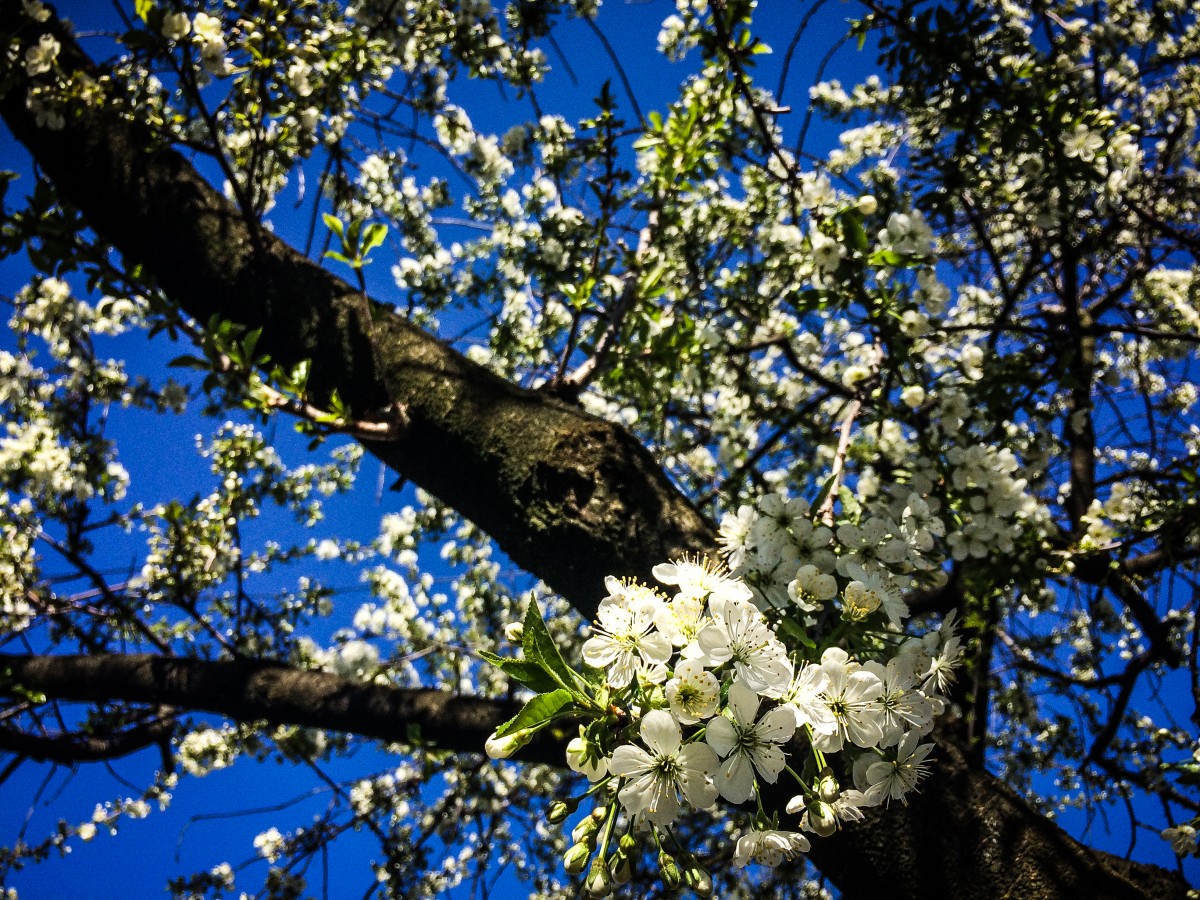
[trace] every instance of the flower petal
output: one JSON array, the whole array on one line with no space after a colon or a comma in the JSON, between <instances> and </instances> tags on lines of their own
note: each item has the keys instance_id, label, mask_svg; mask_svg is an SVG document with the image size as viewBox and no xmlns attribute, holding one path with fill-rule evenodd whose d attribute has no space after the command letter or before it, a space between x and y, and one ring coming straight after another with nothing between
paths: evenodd
<instances>
[{"instance_id":1,"label":"flower petal","mask_svg":"<svg viewBox=\"0 0 1200 900\"><path fill-rule=\"evenodd\" d=\"M670 712L663 710L651 710L641 722L640 733L643 740L657 757L675 756L680 748L682 737L680 727Z\"/></svg>"},{"instance_id":2,"label":"flower petal","mask_svg":"<svg viewBox=\"0 0 1200 900\"><path fill-rule=\"evenodd\" d=\"M720 757L727 757L738 743L738 735L732 723L722 715L712 719L706 727L705 738L707 742Z\"/></svg>"},{"instance_id":3,"label":"flower petal","mask_svg":"<svg viewBox=\"0 0 1200 900\"><path fill-rule=\"evenodd\" d=\"M790 710L783 707L777 707L764 714L755 727L755 733L760 740L780 744L790 739L796 728L796 717Z\"/></svg>"},{"instance_id":4,"label":"flower petal","mask_svg":"<svg viewBox=\"0 0 1200 900\"><path fill-rule=\"evenodd\" d=\"M654 762L651 756L642 748L632 745L621 745L614 750L608 769L615 775L625 777L639 774L651 768Z\"/></svg>"},{"instance_id":5,"label":"flower petal","mask_svg":"<svg viewBox=\"0 0 1200 900\"><path fill-rule=\"evenodd\" d=\"M731 755L721 765L720 770L715 780L720 795L732 803L739 803L747 801L753 796L754 786L754 776L753 767L749 758L744 752L738 752Z\"/></svg>"},{"instance_id":6,"label":"flower petal","mask_svg":"<svg viewBox=\"0 0 1200 900\"><path fill-rule=\"evenodd\" d=\"M760 703L760 699L755 691L738 680L731 686L728 696L728 705L737 723L744 729L753 722Z\"/></svg>"}]
</instances>

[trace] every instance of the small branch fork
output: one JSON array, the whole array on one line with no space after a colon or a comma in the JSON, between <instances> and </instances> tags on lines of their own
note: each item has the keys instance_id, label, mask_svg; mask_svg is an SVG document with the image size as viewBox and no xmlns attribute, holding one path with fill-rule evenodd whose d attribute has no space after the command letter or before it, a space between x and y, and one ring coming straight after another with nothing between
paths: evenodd
<instances>
[{"instance_id":1,"label":"small branch fork","mask_svg":"<svg viewBox=\"0 0 1200 900\"><path fill-rule=\"evenodd\" d=\"M268 410L284 412L309 422L325 433L345 434L358 440L388 442L397 440L408 429L409 419L404 405L397 402L383 410L378 418L367 419L348 417L331 417L330 412L300 397L291 396L273 387L259 376L258 383L254 385L255 373L239 366L225 353L208 354L216 373L238 377L248 388L253 384L253 393ZM183 323L179 326L199 346L204 346L203 336L191 324Z\"/></svg>"}]
</instances>

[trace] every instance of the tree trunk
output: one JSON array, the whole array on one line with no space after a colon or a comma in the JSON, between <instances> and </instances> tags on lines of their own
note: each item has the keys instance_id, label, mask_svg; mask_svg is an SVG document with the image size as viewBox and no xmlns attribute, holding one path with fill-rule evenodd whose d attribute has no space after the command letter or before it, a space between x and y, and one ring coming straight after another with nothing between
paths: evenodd
<instances>
[{"instance_id":1,"label":"tree trunk","mask_svg":"<svg viewBox=\"0 0 1200 900\"><path fill-rule=\"evenodd\" d=\"M325 394L335 388L359 417L396 403L404 407L410 424L395 442L366 444L371 453L484 528L514 561L558 591L586 616L594 612L607 573L649 578L652 565L687 551L715 551L714 529L674 487L646 450L626 431L552 398L506 383L302 256L266 231L249 227L241 213L212 188L184 157L111 107L94 106L71 118L60 132L39 128L27 108L23 50L44 31L54 31L63 46L58 62L68 70L92 65L56 21L33 27L23 23L20 0L0 0L0 31L21 37L17 68L0 73L9 90L0 101L0 115L65 199L81 209L92 228L132 263L140 263L179 307L203 324L213 315L263 330L260 347L283 365L311 359L313 387ZM873 816L870 823L814 843L813 859L849 897L927 898L1184 898L1183 879L1155 867L1129 864L1080 845L988 774L967 768L957 751L945 747L938 765L914 803ZM63 679L62 671L89 661L22 663L27 686L64 699L120 698L217 711L235 718L314 725L391 740L399 733L375 728L399 707L397 722L418 721L426 738L452 750L489 732L494 723L467 700L454 727L444 728L411 694L268 665L127 657L96 662L106 676L82 684Z\"/></svg>"}]
</instances>

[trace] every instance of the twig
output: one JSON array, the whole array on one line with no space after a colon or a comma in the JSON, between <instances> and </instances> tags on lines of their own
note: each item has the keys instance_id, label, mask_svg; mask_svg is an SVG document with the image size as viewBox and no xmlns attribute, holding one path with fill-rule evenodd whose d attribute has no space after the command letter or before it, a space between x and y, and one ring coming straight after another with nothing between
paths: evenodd
<instances>
[{"instance_id":1,"label":"twig","mask_svg":"<svg viewBox=\"0 0 1200 900\"><path fill-rule=\"evenodd\" d=\"M834 523L834 508L835 500L844 470L845 461L848 450L854 420L862 408L861 400L856 398L848 404L846 415L842 423L838 446L831 471L832 485L818 512L818 517L825 525L832 527Z\"/></svg>"}]
</instances>

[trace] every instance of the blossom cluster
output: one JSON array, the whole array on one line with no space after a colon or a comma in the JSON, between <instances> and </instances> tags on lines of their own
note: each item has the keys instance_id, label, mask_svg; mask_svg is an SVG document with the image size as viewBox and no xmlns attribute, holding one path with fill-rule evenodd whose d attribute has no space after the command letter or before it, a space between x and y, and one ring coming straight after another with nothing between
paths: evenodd
<instances>
[{"instance_id":1,"label":"blossom cluster","mask_svg":"<svg viewBox=\"0 0 1200 900\"><path fill-rule=\"evenodd\" d=\"M486 746L493 758L508 758L551 722L574 717L585 721L567 748L567 764L591 783L583 796L553 804L550 821L564 821L589 797L595 809L576 826L564 862L569 873L588 871L584 892L601 897L628 877L634 852L643 842L657 848L663 880L670 887L687 886L703 896L712 881L672 829L686 809L710 809L720 800L754 809L752 826L737 837L734 863L774 866L810 850L810 835L826 836L863 816L863 809L905 799L926 774L933 742L927 741L961 652L951 613L933 633L910 637L901 629L908 612L882 566L868 572L859 561L838 566L828 549L832 530L807 518L808 505L792 501L795 518L782 530L789 545L818 536L808 558L791 557L790 590L763 592L709 559L682 559L654 567L655 586L610 577L582 655L586 670L571 677L539 656L538 642L525 638L532 619L512 631L525 652L519 660L491 659L511 674L528 673L529 661L559 673L516 719L497 730ZM751 510L726 522L726 533L737 531L739 517L756 535L752 552L770 554L774 520ZM840 530L860 548L872 543L850 524ZM908 557L908 544L900 540L893 562ZM829 565L813 565L823 552L830 556ZM795 818L781 826L780 814Z\"/></svg>"}]
</instances>

